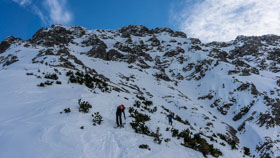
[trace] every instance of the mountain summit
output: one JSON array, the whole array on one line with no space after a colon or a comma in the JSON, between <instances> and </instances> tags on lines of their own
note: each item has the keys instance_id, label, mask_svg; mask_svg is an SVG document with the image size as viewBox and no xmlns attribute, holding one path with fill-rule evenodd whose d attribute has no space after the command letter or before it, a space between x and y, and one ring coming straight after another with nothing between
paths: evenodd
<instances>
[{"instance_id":1,"label":"mountain summit","mask_svg":"<svg viewBox=\"0 0 280 158\"><path fill-rule=\"evenodd\" d=\"M234 158L243 157L276 158L280 156L280 99L280 36L273 35L255 36L240 36L229 42L219 42L203 43L198 39L188 37L185 33L165 28L150 29L141 25L130 25L117 30L89 30L79 26L69 27L58 25L53 25L48 28L43 28L36 32L30 40L24 40L11 36L0 43L0 96L1 100L0 109L0 157L19 157L23 158L38 157L74 157L102 157L107 158L156 157L217 157ZM116 115L117 105L125 105L126 118L124 128L116 128ZM167 116L170 112L174 113L173 126L169 125Z\"/></svg>"}]
</instances>

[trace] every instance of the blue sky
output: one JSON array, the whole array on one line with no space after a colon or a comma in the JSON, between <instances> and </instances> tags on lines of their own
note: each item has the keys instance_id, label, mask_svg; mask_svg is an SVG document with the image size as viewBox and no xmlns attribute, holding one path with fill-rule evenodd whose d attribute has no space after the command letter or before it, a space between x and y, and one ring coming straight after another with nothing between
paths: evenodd
<instances>
[{"instance_id":1,"label":"blue sky","mask_svg":"<svg viewBox=\"0 0 280 158\"><path fill-rule=\"evenodd\" d=\"M239 35L254 35L275 34L280 35L280 0L267 0L263 1L259 0L80 0L82 1L74 0L0 0L0 41L11 35L25 39L30 38L36 31L42 27L47 27L53 24L61 24L69 26L75 25L85 27L89 29L117 29L130 24L139 24L147 26L148 28L163 27L168 27L174 30L184 31L188 36L198 38L205 42L218 41L227 41L235 39Z\"/></svg>"},{"instance_id":2,"label":"blue sky","mask_svg":"<svg viewBox=\"0 0 280 158\"><path fill-rule=\"evenodd\" d=\"M76 0L60 1L60 6L63 12L53 16L62 16L62 19L67 19L67 20L52 19L50 10L46 5L44 1L29 0L0 0L0 8L1 12L0 19L0 40L2 40L8 36L12 35L27 39L31 37L39 28L48 26L54 23L61 23L68 26L77 25L85 27L89 29L116 29L131 24L141 24L150 28L159 27L168 27L176 29L170 20L170 10L175 2L180 0L176 0L172 2L169 0L96 0L84 0L80 1ZM40 19L40 16L34 11L33 6L39 9L45 18ZM68 15L71 17L68 20ZM45 21L41 19L46 19Z\"/></svg>"}]
</instances>

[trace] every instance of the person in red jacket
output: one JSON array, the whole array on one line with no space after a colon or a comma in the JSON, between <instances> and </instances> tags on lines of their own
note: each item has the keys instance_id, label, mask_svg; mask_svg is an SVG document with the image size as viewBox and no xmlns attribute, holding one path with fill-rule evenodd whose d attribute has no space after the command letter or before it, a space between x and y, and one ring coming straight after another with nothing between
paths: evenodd
<instances>
[{"instance_id":1,"label":"person in red jacket","mask_svg":"<svg viewBox=\"0 0 280 158\"><path fill-rule=\"evenodd\" d=\"M125 110L125 106L122 104L117 107L116 115L116 119L117 127L123 127L121 114L123 113L125 119L126 121Z\"/></svg>"}]
</instances>

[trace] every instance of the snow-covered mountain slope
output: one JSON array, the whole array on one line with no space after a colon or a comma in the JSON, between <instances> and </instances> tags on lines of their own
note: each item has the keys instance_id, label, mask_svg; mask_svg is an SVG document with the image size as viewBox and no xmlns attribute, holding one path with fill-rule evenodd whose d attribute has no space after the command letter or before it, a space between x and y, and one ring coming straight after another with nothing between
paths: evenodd
<instances>
[{"instance_id":1,"label":"snow-covered mountain slope","mask_svg":"<svg viewBox=\"0 0 280 158\"><path fill-rule=\"evenodd\" d=\"M175 32L167 28L158 28L150 30L143 26L132 25L116 30L90 30L80 27L66 27L58 25L54 25L49 28L42 28L30 39L26 41L13 37L9 37L0 43L0 96L1 100L0 109L0 157L103 157L108 158L155 157L225 157L229 158L248 157L280 157L280 147L279 129L280 121L280 36L266 35L259 37L251 37L239 36L233 41L226 43L201 43L198 39L188 38L183 32ZM124 128L115 128L116 106L124 103L126 110L127 120ZM172 126L168 124L167 115L172 112L176 115Z\"/></svg>"}]
</instances>

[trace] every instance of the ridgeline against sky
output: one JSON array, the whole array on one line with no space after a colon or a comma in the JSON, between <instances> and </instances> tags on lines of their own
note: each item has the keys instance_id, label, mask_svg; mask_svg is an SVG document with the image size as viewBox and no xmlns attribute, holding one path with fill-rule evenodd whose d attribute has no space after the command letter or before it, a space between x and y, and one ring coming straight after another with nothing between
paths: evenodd
<instances>
[{"instance_id":1,"label":"ridgeline against sky","mask_svg":"<svg viewBox=\"0 0 280 158\"><path fill-rule=\"evenodd\" d=\"M150 28L161 27L168 27L175 30L179 30L183 31L190 36L198 38L205 42L216 41L228 41L233 39L238 35L249 35L280 34L280 9L280 1L270 0L263 1L253 0L229 0L225 1L215 0L146 0L131 1L131 0L114 1L114 0L101 1L83 0L85 1L63 0L0 0L0 7L1 11L0 20L0 41L11 35L17 36L24 39L29 39L40 27L47 27L53 24L61 24L69 26L75 25L85 27L91 29L115 29L132 24L144 25Z\"/></svg>"}]
</instances>

